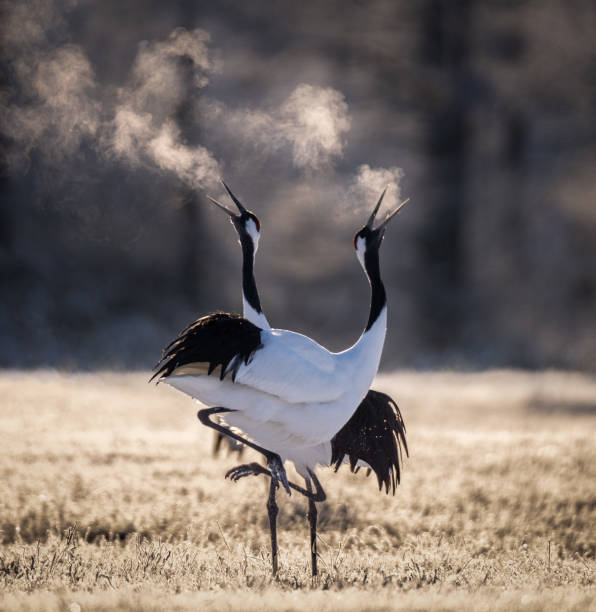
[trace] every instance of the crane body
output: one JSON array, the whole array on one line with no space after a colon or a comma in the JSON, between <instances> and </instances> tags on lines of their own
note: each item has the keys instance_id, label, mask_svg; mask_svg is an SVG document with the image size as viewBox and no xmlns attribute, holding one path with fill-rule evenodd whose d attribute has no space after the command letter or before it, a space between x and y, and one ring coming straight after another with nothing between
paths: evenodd
<instances>
[{"instance_id":1,"label":"crane body","mask_svg":"<svg viewBox=\"0 0 596 612\"><path fill-rule=\"evenodd\" d=\"M251 474L265 474L271 476L268 509L272 541L273 572L277 573L276 516L275 491L280 480L289 494L292 488L308 497L313 576L316 572L316 501L324 501L325 495L314 473L317 466L334 464L336 470L346 460L354 472L362 465L375 470L380 487L394 488L399 476L400 442L406 449L404 424L398 408L389 396L369 389L378 369L386 333L387 317L386 295L380 275L378 252L387 224L404 203L395 210L374 230L373 223L382 201L383 193L367 223L354 237L356 255L371 284L371 304L367 326L354 345L339 353L331 352L303 334L271 327L262 311L254 277L254 256L258 247L260 224L257 218L244 207L223 183L242 214L236 215L211 198L212 202L227 212L238 231L243 251L243 316L216 313L202 317L182 332L165 350L154 377L214 408L198 411L202 423L261 452L267 459L270 471L255 463L232 468L227 475L235 480ZM306 490L287 481L283 463L290 459L306 482ZM210 420L211 415L218 415L219 425Z\"/></svg>"}]
</instances>

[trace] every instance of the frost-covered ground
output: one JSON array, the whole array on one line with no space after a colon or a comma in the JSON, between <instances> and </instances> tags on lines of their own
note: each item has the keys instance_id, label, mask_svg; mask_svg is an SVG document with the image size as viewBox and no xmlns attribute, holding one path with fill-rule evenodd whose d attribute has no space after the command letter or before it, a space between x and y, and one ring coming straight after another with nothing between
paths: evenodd
<instances>
[{"instance_id":1,"label":"frost-covered ground","mask_svg":"<svg viewBox=\"0 0 596 612\"><path fill-rule=\"evenodd\" d=\"M0 539L0 609L69 610L140 609L310 609L585 610L596 607L594 584L596 549L596 379L584 375L549 372L532 374L510 371L475 374L402 372L380 376L374 386L396 397L406 420L411 457L405 461L403 478L394 498L378 491L373 476L319 470L329 500L320 509L320 576L315 583L310 579L305 504L299 497L280 494L280 575L277 581L270 578L265 506L265 484L252 478L234 485L222 477L237 457L211 458L212 433L199 426L192 401L163 386L148 385L146 374L70 374L6 371L0 375Z\"/></svg>"}]
</instances>

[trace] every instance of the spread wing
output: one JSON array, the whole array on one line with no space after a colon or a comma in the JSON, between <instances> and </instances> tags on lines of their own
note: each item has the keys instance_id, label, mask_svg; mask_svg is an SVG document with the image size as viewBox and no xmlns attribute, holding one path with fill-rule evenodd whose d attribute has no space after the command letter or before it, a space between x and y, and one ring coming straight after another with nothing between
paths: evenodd
<instances>
[{"instance_id":1,"label":"spread wing","mask_svg":"<svg viewBox=\"0 0 596 612\"><path fill-rule=\"evenodd\" d=\"M398 406L391 397L378 391L370 390L350 419L331 441L332 455L331 463L337 472L347 454L348 455L351 471L358 471L357 463L360 459L370 466L367 475L373 470L376 474L380 491L384 485L387 494L391 486L393 495L401 477L400 465L403 461L402 446L408 457L408 449L405 436L406 428Z\"/></svg>"}]
</instances>

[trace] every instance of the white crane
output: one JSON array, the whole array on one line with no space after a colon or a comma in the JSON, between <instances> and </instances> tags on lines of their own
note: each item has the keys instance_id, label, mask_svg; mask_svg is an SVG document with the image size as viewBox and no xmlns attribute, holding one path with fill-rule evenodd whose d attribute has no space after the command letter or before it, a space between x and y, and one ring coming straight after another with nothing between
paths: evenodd
<instances>
[{"instance_id":1,"label":"white crane","mask_svg":"<svg viewBox=\"0 0 596 612\"><path fill-rule=\"evenodd\" d=\"M379 251L387 224L406 202L401 204L375 228L374 222L384 196L384 191L367 222L354 238L356 253L371 285L371 303L367 325L357 342L345 351L334 354L306 336L286 330L260 328L241 316L224 313L214 313L201 318L187 328L166 348L153 376L211 407L198 412L201 423L237 439L266 456L271 478L267 508L271 532L273 573L277 573L276 516L275 494L280 481L290 495L290 488L282 461L291 460L306 483L309 494L315 486L314 500L323 500L324 493L314 473L316 466L329 460L325 445L348 422L367 393L378 368L386 333L387 309L385 289L380 276ZM210 420L210 415L225 414L226 423L242 432L249 440ZM219 376L212 376L218 370Z\"/></svg>"},{"instance_id":2,"label":"white crane","mask_svg":"<svg viewBox=\"0 0 596 612\"><path fill-rule=\"evenodd\" d=\"M400 478L401 445L408 452L405 436L405 426L398 406L389 395L370 389L348 422L329 441L325 442L320 454L326 456L325 466L334 465L336 472L342 463L350 463L351 471L356 472L362 467L367 467L367 477L374 469L380 490L384 484L387 494L391 488L393 495ZM209 200L228 215L238 235L243 254L242 273L242 287L243 317L263 329L269 329L270 325L262 310L254 273L254 260L259 244L261 224L256 215L247 209L232 192L226 183L222 180L223 185L239 212L231 210L208 195ZM316 548L317 510L315 496L309 492L307 496L309 505L308 517L310 529L311 566L313 576L317 574L317 552ZM227 472L226 476L236 481L245 476L262 474L269 475L268 471L256 462L235 467ZM215 454L226 436L216 431ZM232 451L242 447L235 439L226 438L233 443Z\"/></svg>"}]
</instances>

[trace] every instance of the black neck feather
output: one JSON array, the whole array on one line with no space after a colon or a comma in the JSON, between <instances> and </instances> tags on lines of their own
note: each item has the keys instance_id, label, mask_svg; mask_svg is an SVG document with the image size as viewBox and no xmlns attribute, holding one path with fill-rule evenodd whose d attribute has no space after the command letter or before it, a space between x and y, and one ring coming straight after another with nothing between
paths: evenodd
<instances>
[{"instance_id":1,"label":"black neck feather","mask_svg":"<svg viewBox=\"0 0 596 612\"><path fill-rule=\"evenodd\" d=\"M245 298L252 308L258 313L262 313L259 297L254 275L254 244L252 238L247 235L241 236L241 242L243 254L242 280L243 286L243 293Z\"/></svg>"},{"instance_id":2,"label":"black neck feather","mask_svg":"<svg viewBox=\"0 0 596 612\"><path fill-rule=\"evenodd\" d=\"M386 292L380 275L379 254L378 249L374 248L366 251L364 259L365 264L365 268L371 284L371 302L369 318L365 331L368 331L373 325L379 316L386 304Z\"/></svg>"}]
</instances>

